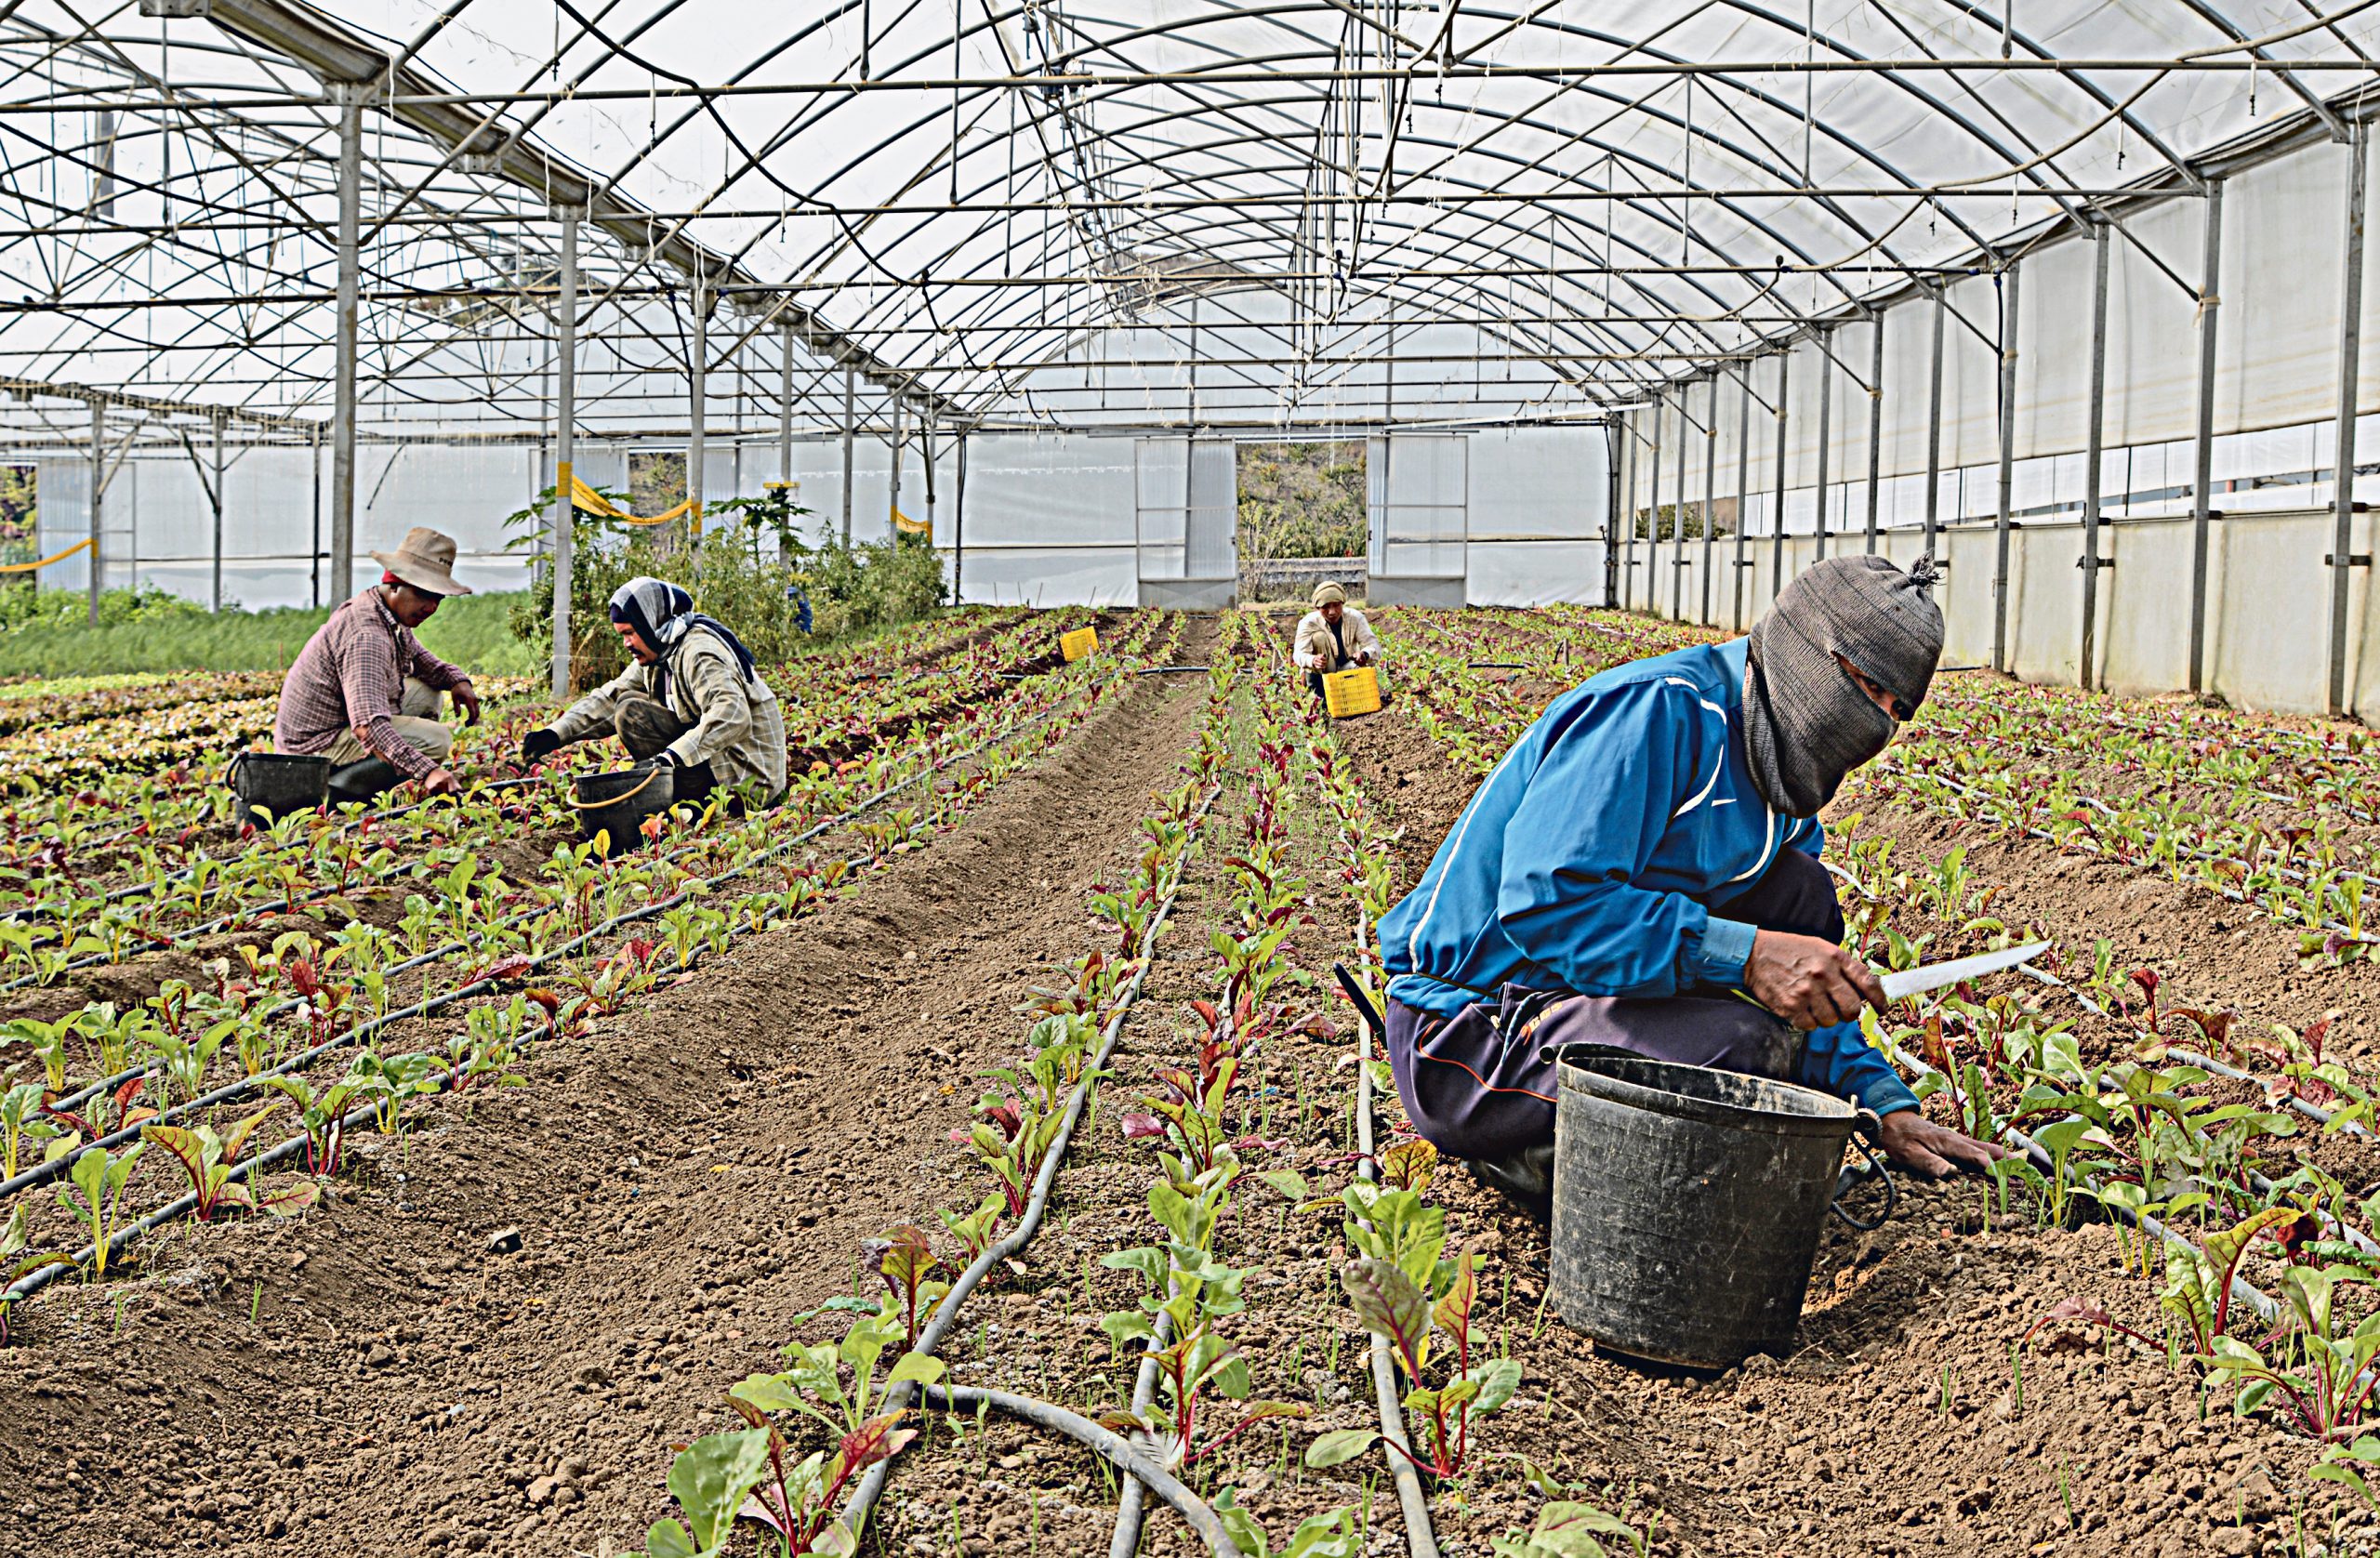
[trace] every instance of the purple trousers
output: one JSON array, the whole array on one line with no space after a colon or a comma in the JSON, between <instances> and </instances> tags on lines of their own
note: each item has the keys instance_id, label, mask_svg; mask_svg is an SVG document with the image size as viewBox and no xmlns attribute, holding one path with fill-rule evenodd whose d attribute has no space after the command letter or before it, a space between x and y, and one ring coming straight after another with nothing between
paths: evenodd
<instances>
[{"instance_id":1,"label":"purple trousers","mask_svg":"<svg viewBox=\"0 0 2380 1558\"><path fill-rule=\"evenodd\" d=\"M1496 1000L1477 1002L1448 1019L1390 1000L1386 1013L1387 1052L1404 1105L1415 1129L1446 1155L1467 1159L1497 1159L1552 1141L1557 1095L1554 1063L1539 1058L1541 1048L1577 1043L1608 1044L1662 1060L1790 1080L1805 1036L1734 993L1713 991L1659 997L1600 997L1505 985ZM1798 850L1785 849L1753 887L1734 895L1703 901L1713 913L1764 929L1840 942L1845 928L1831 878L1816 860Z\"/></svg>"}]
</instances>

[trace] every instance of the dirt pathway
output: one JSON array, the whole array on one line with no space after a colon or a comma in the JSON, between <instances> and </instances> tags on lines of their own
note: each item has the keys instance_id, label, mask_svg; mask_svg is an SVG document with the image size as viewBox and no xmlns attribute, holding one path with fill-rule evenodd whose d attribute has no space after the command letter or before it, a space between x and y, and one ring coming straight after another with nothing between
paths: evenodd
<instances>
[{"instance_id":1,"label":"dirt pathway","mask_svg":"<svg viewBox=\"0 0 2380 1558\"><path fill-rule=\"evenodd\" d=\"M1175 784L1202 702L1196 678L1138 681L1064 746L978 805L954 831L817 915L747 944L582 1041L542 1049L522 1089L446 1106L402 1147L373 1141L364 1182L302 1221L188 1233L151 1253L149 1279L126 1288L53 1293L23 1316L26 1346L0 1355L0 1458L16 1469L14 1508L26 1528L69 1534L77 1554L641 1551L645 1525L668 1509L662 1485L673 1444L727 1426L719 1394L747 1372L774 1368L800 1314L853 1285L860 1241L954 1201L962 1149L946 1141L981 1091L974 1073L1014 1053L1018 1004L1078 947L1085 892L1128 869L1129 830L1153 789ZM1212 627L1194 622L1183 648L1195 660Z\"/></svg>"}]
</instances>

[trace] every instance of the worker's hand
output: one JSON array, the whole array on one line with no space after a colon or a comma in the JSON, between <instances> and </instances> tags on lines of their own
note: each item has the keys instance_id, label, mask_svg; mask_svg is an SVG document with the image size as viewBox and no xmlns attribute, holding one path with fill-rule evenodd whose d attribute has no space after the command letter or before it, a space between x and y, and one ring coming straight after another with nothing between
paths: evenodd
<instances>
[{"instance_id":1,"label":"worker's hand","mask_svg":"<svg viewBox=\"0 0 2380 1558\"><path fill-rule=\"evenodd\" d=\"M421 782L425 794L431 797L456 795L459 793L459 782L455 774L447 769L442 766L436 768Z\"/></svg>"},{"instance_id":2,"label":"worker's hand","mask_svg":"<svg viewBox=\"0 0 2380 1558\"><path fill-rule=\"evenodd\" d=\"M1368 667L1372 665L1374 657L1369 651L1359 651L1355 657L1355 664L1360 667Z\"/></svg>"},{"instance_id":3,"label":"worker's hand","mask_svg":"<svg viewBox=\"0 0 2380 1558\"><path fill-rule=\"evenodd\" d=\"M1812 1030L1856 1019L1863 1003L1882 1009L1887 1001L1880 983L1862 962L1836 944L1818 938L1765 930L1758 931L1744 970L1745 989L1767 1010L1800 1029Z\"/></svg>"},{"instance_id":4,"label":"worker's hand","mask_svg":"<svg viewBox=\"0 0 2380 1558\"><path fill-rule=\"evenodd\" d=\"M456 684L449 693L456 706L465 712L467 726L479 724L482 718L482 705L479 696L467 679Z\"/></svg>"},{"instance_id":5,"label":"worker's hand","mask_svg":"<svg viewBox=\"0 0 2380 1558\"><path fill-rule=\"evenodd\" d=\"M1896 1164L1937 1179L1948 1175L1957 1167L1981 1170L1993 1162L2016 1155L2013 1148L1971 1138L1962 1131L1928 1121L1918 1109L1907 1109L1883 1117L1879 1140L1889 1159Z\"/></svg>"},{"instance_id":6,"label":"worker's hand","mask_svg":"<svg viewBox=\"0 0 2380 1558\"><path fill-rule=\"evenodd\" d=\"M535 761L560 750L562 745L558 735L549 728L538 728L531 731L522 738L522 755L523 761Z\"/></svg>"}]
</instances>

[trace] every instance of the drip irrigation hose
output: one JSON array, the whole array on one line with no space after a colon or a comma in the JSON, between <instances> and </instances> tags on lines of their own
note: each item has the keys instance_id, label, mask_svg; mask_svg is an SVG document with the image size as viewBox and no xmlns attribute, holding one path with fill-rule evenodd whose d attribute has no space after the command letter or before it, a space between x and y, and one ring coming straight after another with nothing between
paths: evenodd
<instances>
[{"instance_id":1,"label":"drip irrigation hose","mask_svg":"<svg viewBox=\"0 0 2380 1558\"><path fill-rule=\"evenodd\" d=\"M1369 1334L1369 1364L1382 1435L1395 1452L1386 1457L1399 1500L1410 1558L1440 1558L1426 1498L1411 1459L1410 1444L1404 1426L1402 1402L1395 1390L1395 1367L1385 1338L1375 1332ZM1343 965L1334 965L1335 975L1362 1016L1357 1027L1355 1110L1359 1176L1368 1182L1379 1182L1371 1098L1370 1050L1375 1032L1385 1046L1385 1021Z\"/></svg>"},{"instance_id":2,"label":"drip irrigation hose","mask_svg":"<svg viewBox=\"0 0 2380 1558\"><path fill-rule=\"evenodd\" d=\"M953 1325L961 1303L989 1272L1029 1244L1042 1223L1058 1172L1098 1079L1105 1070L1153 964L1157 938L1180 894L1180 878L1151 918L1143 938L1144 957L1120 995L1117 1010L1106 1023L1096 1053L1088 1060L1037 1174L1027 1204L1014 1229L985 1250L960 1274L920 1330L912 1351L931 1355ZM867 1470L839 1517L856 1538L890 1477L891 1458ZM1198 835L1221 789L1219 786L1210 790L1194 814L1191 837ZM907 1405L912 1386L906 1381L892 1388L884 1398L888 1410Z\"/></svg>"},{"instance_id":3,"label":"drip irrigation hose","mask_svg":"<svg viewBox=\"0 0 2380 1558\"><path fill-rule=\"evenodd\" d=\"M542 905L524 909L498 919L460 940L448 943L388 966L377 971L393 974L442 960L452 954L481 944L491 932L514 926L536 918L545 910ZM939 772L995 746L998 746L1064 710L1064 699L1060 705L1041 715L1012 727L991 740L955 756L939 760L931 769L880 793L841 817L829 820L828 825L844 820L880 802L885 798L908 787L928 773ZM135 1077L154 1075L164 1069L162 1061L129 1070L96 1081L57 1101L58 1106L72 1109L103 1092L112 1091ZM705 848L709 839L702 838L655 856L654 864L666 864ZM262 1013L266 1021L285 1014L305 1003L300 998L278 1003ZM409 1009L384 1019L390 1023L405 1016L422 1014L417 1010ZM327 1041L311 1052L316 1053L330 1046ZM0 1195L6 1193L5 1184L0 1184ZM193 931L183 934L195 935L201 931ZM0 984L0 991L10 987ZM456 994L472 993L469 989Z\"/></svg>"},{"instance_id":4,"label":"drip irrigation hose","mask_svg":"<svg viewBox=\"0 0 2380 1558\"><path fill-rule=\"evenodd\" d=\"M700 891L732 879L859 815L947 768L1008 742L1065 711L1064 704L1013 727L995 739L947 759L790 838L693 887L638 909L623 913L531 959L529 970L543 967L620 928L665 914ZM301 1072L326 1052L352 1045L400 1022L432 1015L463 999L495 991L498 981L484 978L359 1025L311 1047L251 1077L242 1078L168 1108L142 1124L169 1124L194 1112L248 1096L263 1077ZM0 1200L64 1176L72 1156L50 1160L0 1182ZM137 1125L97 1137L88 1146L108 1147L138 1137Z\"/></svg>"},{"instance_id":5,"label":"drip irrigation hose","mask_svg":"<svg viewBox=\"0 0 2380 1558\"><path fill-rule=\"evenodd\" d=\"M1088 1068L1085 1080L1079 1084L1060 1136L1055 1140L1042 1175L1037 1180L1035 1209L1044 1207L1050 1187L1053 1181L1057 1159L1070 1135L1096 1071L1112 1050L1115 1037L1130 1007L1130 999L1111 1022L1108 1039L1103 1046L1099 1058ZM990 1265L1012 1253L1025 1242L1016 1235L1026 1232L1025 1224L1021 1222L1017 1231L985 1254L960 1279L962 1286L956 1284L930 1327L937 1340L947 1326L947 1312L955 1311L957 1301L979 1281ZM52 1262L32 1272L0 1292L0 1305L9 1304L36 1293L60 1278L67 1270L79 1270L96 1257L97 1244L85 1246L66 1263ZM195 1194L185 1194L109 1236L108 1248L112 1259L136 1239L195 1209L197 1201ZM302 1132L271 1148L245 1157L229 1168L230 1179L245 1181L260 1169L276 1166L305 1150L311 1138ZM377 1101L359 1105L341 1116L335 1128L342 1136L349 1129L373 1121L380 1106ZM106 1141L123 1141L128 1132L119 1132L55 1161L55 1168L60 1171L84 1153L104 1146ZM1151 945L1173 900L1170 895L1150 923L1146 940ZM454 1074L451 1070L446 1076L435 1078L423 1095L451 1090ZM679 962L681 971L690 970L700 959L703 948L695 947ZM930 772L1005 742L1005 736L998 741L987 743L959 758L952 758ZM1135 999L1148 964L1144 962L1130 985L1130 999ZM774 926L783 916L782 911L769 915L754 926L755 931ZM877 803L893 791L887 790L853 811L853 814ZM1036 725L1056 715L1061 709L1053 709L1027 723ZM1197 814L1202 818L1215 797L1211 791ZM920 774L902 783L902 789L929 775ZM760 856L737 868L739 872L767 857ZM925 1351L926 1332L921 1331L919 1351ZM797 838L776 848L772 853L799 842ZM887 1405L898 1406L902 1402L887 1397ZM144 1121L143 1125L162 1123L162 1117ZM182 1106L186 1110L202 1101L193 1100ZM823 830L840 818L817 825ZM1022 725L1010 733L1012 736L1027 727ZM898 1388L906 1397L906 1384Z\"/></svg>"},{"instance_id":6,"label":"drip irrigation hose","mask_svg":"<svg viewBox=\"0 0 2380 1558\"><path fill-rule=\"evenodd\" d=\"M2029 1134L2012 1123L2002 1122L1999 1134L2020 1150L2038 1170L2097 1199L2096 1187L2087 1176L2060 1173L2054 1156ZM2098 1203L2112 1218L2195 1254L2199 1246L2154 1216L2109 1205L2102 1199ZM2275 1321L2281 1313L2277 1302L2236 1275L2231 1280L2230 1290L2235 1301L2247 1302L2268 1323ZM1887 1038L1882 1048L1898 1063L1921 1076L1946 1080L1935 1067L1911 1055Z\"/></svg>"},{"instance_id":7,"label":"drip irrigation hose","mask_svg":"<svg viewBox=\"0 0 2380 1558\"><path fill-rule=\"evenodd\" d=\"M1146 1488L1177 1512L1206 1544L1212 1558L1239 1558L1239 1551L1211 1508L1145 1453L1100 1424L1051 1404L1006 1392L930 1384L922 1390L927 1408L945 1411L987 1406L1074 1439L1130 1475L1127 1490Z\"/></svg>"}]
</instances>

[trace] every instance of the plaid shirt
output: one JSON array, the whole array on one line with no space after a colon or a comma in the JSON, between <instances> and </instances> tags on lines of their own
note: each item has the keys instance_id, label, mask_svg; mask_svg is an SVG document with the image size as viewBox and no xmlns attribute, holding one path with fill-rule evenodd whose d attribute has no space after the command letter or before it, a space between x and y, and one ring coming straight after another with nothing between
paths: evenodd
<instances>
[{"instance_id":1,"label":"plaid shirt","mask_svg":"<svg viewBox=\"0 0 2380 1558\"><path fill-rule=\"evenodd\" d=\"M345 731L352 729L364 746L410 779L425 780L437 767L430 759L398 735L391 721L400 706L407 678L416 678L442 693L468 680L466 673L425 651L411 630L398 621L374 586L338 606L307 643L286 674L272 733L276 751L294 754L319 754L328 749Z\"/></svg>"}]
</instances>

